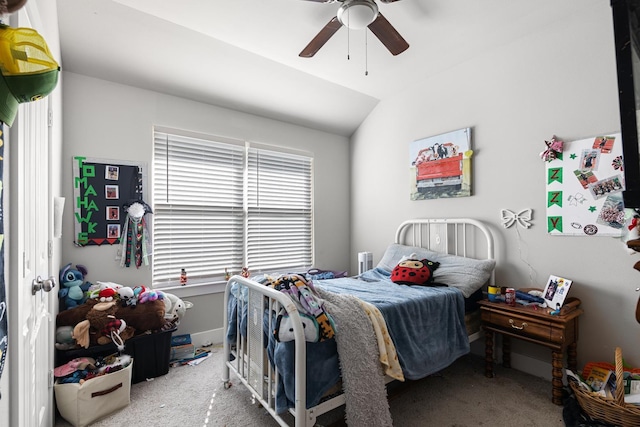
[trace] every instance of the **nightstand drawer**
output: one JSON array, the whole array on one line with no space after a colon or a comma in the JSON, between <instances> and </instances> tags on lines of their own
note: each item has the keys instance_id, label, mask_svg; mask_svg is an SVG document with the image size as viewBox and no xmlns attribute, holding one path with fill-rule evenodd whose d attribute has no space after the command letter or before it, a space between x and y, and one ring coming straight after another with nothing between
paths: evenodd
<instances>
[{"instance_id":1,"label":"nightstand drawer","mask_svg":"<svg viewBox=\"0 0 640 427\"><path fill-rule=\"evenodd\" d=\"M537 321L530 317L519 316L509 313L504 313L488 312L484 311L482 314L482 321L489 326L493 326L523 337L528 337L548 342L562 342L563 339L561 330L554 334L554 329L550 323Z\"/></svg>"}]
</instances>

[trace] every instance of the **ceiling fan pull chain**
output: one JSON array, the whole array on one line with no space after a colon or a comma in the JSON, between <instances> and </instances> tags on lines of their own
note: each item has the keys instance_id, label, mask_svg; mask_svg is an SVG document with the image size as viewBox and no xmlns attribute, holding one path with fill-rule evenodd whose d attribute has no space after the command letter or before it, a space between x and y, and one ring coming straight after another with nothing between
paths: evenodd
<instances>
[{"instance_id":1,"label":"ceiling fan pull chain","mask_svg":"<svg viewBox=\"0 0 640 427\"><path fill-rule=\"evenodd\" d=\"M365 31L365 76L368 76L368 42L367 31Z\"/></svg>"},{"instance_id":2,"label":"ceiling fan pull chain","mask_svg":"<svg viewBox=\"0 0 640 427\"><path fill-rule=\"evenodd\" d=\"M351 30L347 25L347 60L350 60L350 34Z\"/></svg>"}]
</instances>

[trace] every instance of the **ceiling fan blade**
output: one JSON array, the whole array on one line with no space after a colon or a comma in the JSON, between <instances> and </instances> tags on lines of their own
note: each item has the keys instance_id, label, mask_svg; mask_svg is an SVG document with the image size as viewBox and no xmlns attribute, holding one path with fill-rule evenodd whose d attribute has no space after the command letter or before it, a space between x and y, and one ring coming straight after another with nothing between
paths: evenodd
<instances>
[{"instance_id":1,"label":"ceiling fan blade","mask_svg":"<svg viewBox=\"0 0 640 427\"><path fill-rule=\"evenodd\" d=\"M336 17L333 17L322 29L300 53L298 56L308 58L313 57L324 45L337 31L342 25Z\"/></svg>"},{"instance_id":2,"label":"ceiling fan blade","mask_svg":"<svg viewBox=\"0 0 640 427\"><path fill-rule=\"evenodd\" d=\"M406 41L380 12L377 17L368 27L374 34L394 56L403 52L410 46Z\"/></svg>"}]
</instances>

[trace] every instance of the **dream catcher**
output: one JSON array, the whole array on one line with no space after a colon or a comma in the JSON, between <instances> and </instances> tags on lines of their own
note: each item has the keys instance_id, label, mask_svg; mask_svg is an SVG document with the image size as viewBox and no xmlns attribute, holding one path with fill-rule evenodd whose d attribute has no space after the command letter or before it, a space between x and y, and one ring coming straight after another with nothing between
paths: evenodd
<instances>
[{"instance_id":1,"label":"dream catcher","mask_svg":"<svg viewBox=\"0 0 640 427\"><path fill-rule=\"evenodd\" d=\"M147 267L150 254L150 241L145 216L147 213L151 214L153 213L148 204L141 200L138 200L124 206L127 213L121 239L122 245L120 267L129 267L133 263L138 268L143 264Z\"/></svg>"}]
</instances>

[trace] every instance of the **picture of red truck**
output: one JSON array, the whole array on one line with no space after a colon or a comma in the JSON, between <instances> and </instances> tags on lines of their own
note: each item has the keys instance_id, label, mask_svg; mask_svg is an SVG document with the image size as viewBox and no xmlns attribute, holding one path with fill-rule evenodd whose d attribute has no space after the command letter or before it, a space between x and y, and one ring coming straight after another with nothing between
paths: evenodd
<instances>
[{"instance_id":1,"label":"picture of red truck","mask_svg":"<svg viewBox=\"0 0 640 427\"><path fill-rule=\"evenodd\" d=\"M431 191L436 188L445 187L449 190L456 191L462 189L463 177L463 153L458 151L458 147L452 143L448 142L441 144L435 144L420 150L413 164L416 172L416 188L419 193L426 193Z\"/></svg>"}]
</instances>

